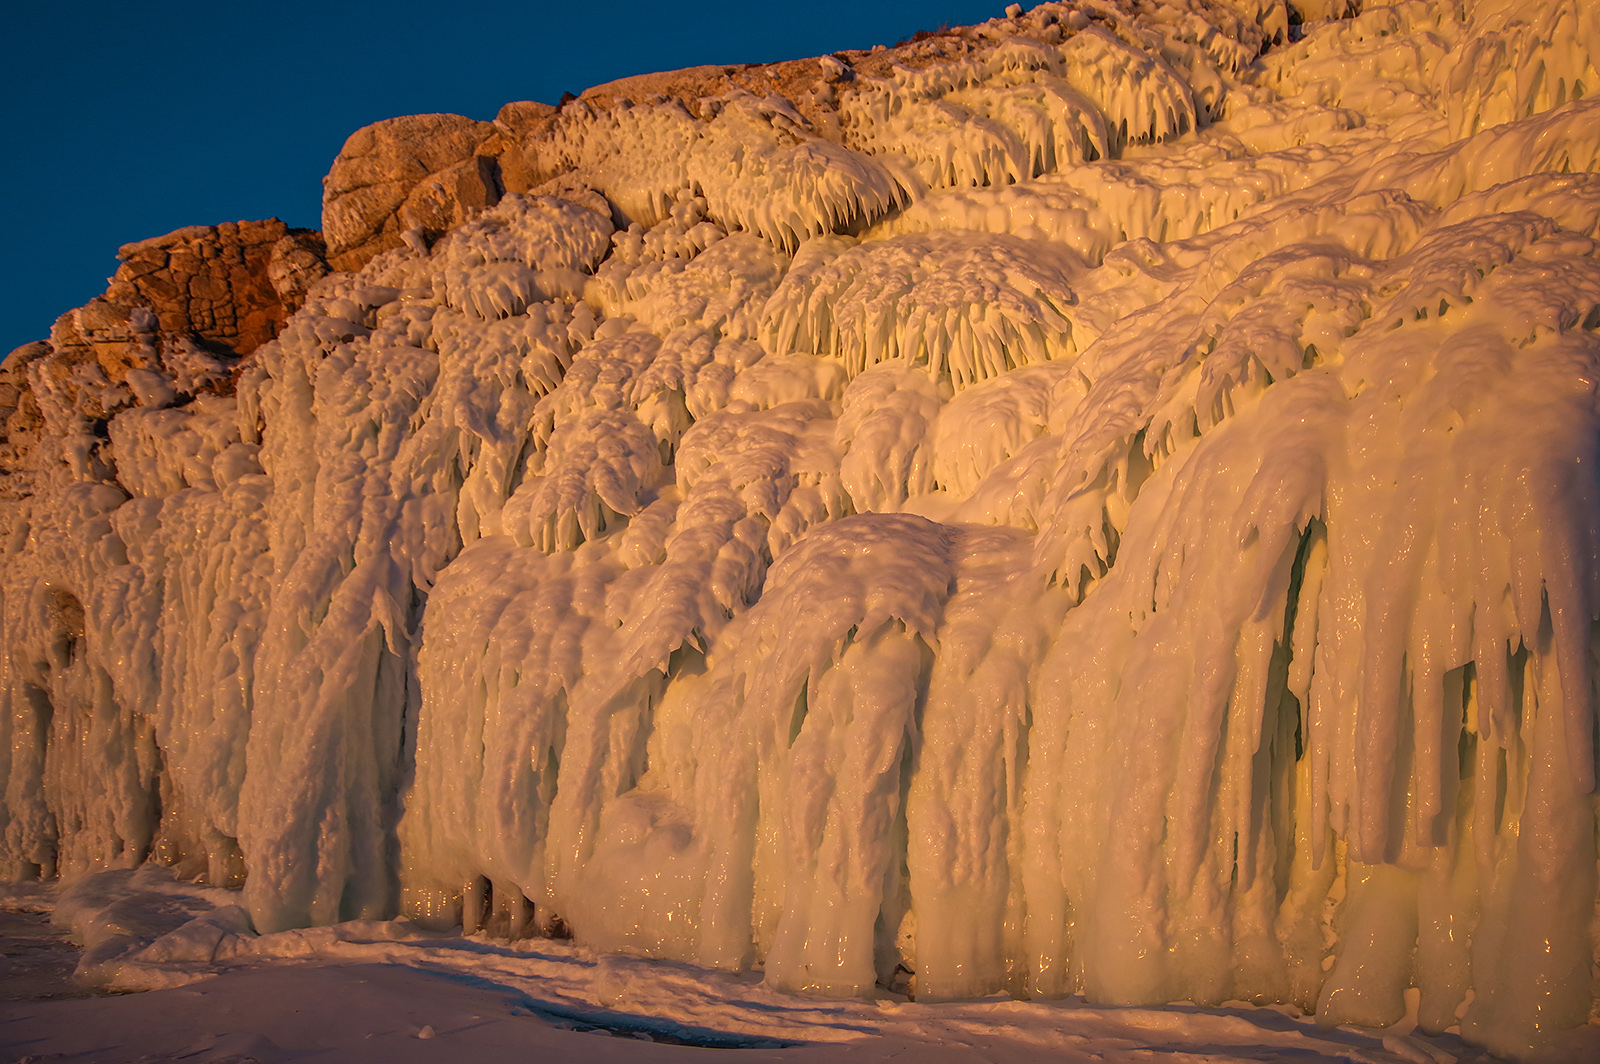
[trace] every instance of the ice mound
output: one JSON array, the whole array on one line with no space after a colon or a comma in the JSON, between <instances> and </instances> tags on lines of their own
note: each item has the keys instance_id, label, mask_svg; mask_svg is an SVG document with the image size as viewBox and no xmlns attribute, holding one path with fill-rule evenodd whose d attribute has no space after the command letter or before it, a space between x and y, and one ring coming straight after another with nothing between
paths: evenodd
<instances>
[{"instance_id":1,"label":"ice mound","mask_svg":"<svg viewBox=\"0 0 1600 1064\"><path fill-rule=\"evenodd\" d=\"M1596 689L1600 656L1600 118L1594 10L1581 3L1069 0L882 50L773 68L765 95L720 72L703 93L586 95L523 131L517 150L543 183L439 235L418 228L356 272L331 273L218 395L179 353L113 380L98 366L28 372L45 426L25 484L0 501L0 725L6 740L0 867L12 879L159 861L243 892L259 931L406 914L418 921L569 935L601 949L763 972L773 987L831 995L1074 995L1123 1005L1244 1000L1294 1004L1329 1023L1392 1024L1416 987L1420 1022L1519 1057L1597 1012Z\"/></svg>"},{"instance_id":2,"label":"ice mound","mask_svg":"<svg viewBox=\"0 0 1600 1064\"><path fill-rule=\"evenodd\" d=\"M1068 307L1076 300L1069 281L1079 263L1074 256L1055 247L1002 235L944 231L900 236L842 249L839 238L825 238L802 248L787 276L768 301L764 324L765 345L774 350L804 349L838 358L852 377L883 360L902 358L926 365L928 372L957 388L1074 350Z\"/></svg>"},{"instance_id":3,"label":"ice mound","mask_svg":"<svg viewBox=\"0 0 1600 1064\"><path fill-rule=\"evenodd\" d=\"M679 99L637 105L626 99L604 108L582 101L560 113L554 135L534 148L542 167L552 172L572 172L610 195L620 214L648 224L667 215L678 190L690 187L706 195L718 220L784 244L877 216L905 202L906 192L896 175L869 158L811 132L808 122L784 99L741 91L703 103L704 117L691 113Z\"/></svg>"}]
</instances>

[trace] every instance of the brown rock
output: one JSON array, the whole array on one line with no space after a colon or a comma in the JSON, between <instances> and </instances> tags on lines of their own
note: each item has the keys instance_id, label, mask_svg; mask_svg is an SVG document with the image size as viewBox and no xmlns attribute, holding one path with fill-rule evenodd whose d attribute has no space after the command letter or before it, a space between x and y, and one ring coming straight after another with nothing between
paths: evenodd
<instances>
[{"instance_id":1,"label":"brown rock","mask_svg":"<svg viewBox=\"0 0 1600 1064\"><path fill-rule=\"evenodd\" d=\"M349 137L324 180L323 227L329 262L337 269L355 270L378 253L401 244L401 233L412 226L399 220L400 209L408 204L417 186L430 177L438 178L428 191L421 192L410 216L463 217L475 209L467 201L481 199L491 202L498 198L498 183L482 181L482 165L459 166L474 159L477 147L495 131L495 125L452 114L409 115L369 125ZM468 199L455 206L444 203L451 195L465 195Z\"/></svg>"},{"instance_id":2,"label":"brown rock","mask_svg":"<svg viewBox=\"0 0 1600 1064\"><path fill-rule=\"evenodd\" d=\"M122 380L129 368L143 368L157 357L153 341L157 318L147 307L109 301L104 297L97 297L84 306L61 315L52 330L52 345L61 355L54 364L65 367L95 361L110 381Z\"/></svg>"},{"instance_id":3,"label":"brown rock","mask_svg":"<svg viewBox=\"0 0 1600 1064\"><path fill-rule=\"evenodd\" d=\"M530 161L527 154L520 145L511 145L497 155L502 187L507 192L527 192L540 183L546 176Z\"/></svg>"},{"instance_id":4,"label":"brown rock","mask_svg":"<svg viewBox=\"0 0 1600 1064\"><path fill-rule=\"evenodd\" d=\"M217 351L241 357L275 336L303 296L306 286L328 270L320 254L320 240L312 230L290 230L280 219L187 227L159 237L124 246L118 253L123 262L102 302L130 308L149 308L162 332L189 336ZM96 321L112 311L82 309L77 324L85 342L107 342L118 337L88 335L95 330L84 325L84 312ZM293 297L287 300L279 290L280 282Z\"/></svg>"},{"instance_id":5,"label":"brown rock","mask_svg":"<svg viewBox=\"0 0 1600 1064\"><path fill-rule=\"evenodd\" d=\"M658 96L692 100L725 92L735 84L728 76L742 69L736 66L703 65L676 70L631 76L594 86L582 92L579 98L605 104L625 98L637 103Z\"/></svg>"},{"instance_id":6,"label":"brown rock","mask_svg":"<svg viewBox=\"0 0 1600 1064\"><path fill-rule=\"evenodd\" d=\"M551 105L530 101L515 101L502 107L493 124L496 130L477 147L476 154L482 157L493 157L497 163L499 185L504 192L526 192L548 177L532 166L522 149L527 140L541 136L552 124L559 110Z\"/></svg>"},{"instance_id":7,"label":"brown rock","mask_svg":"<svg viewBox=\"0 0 1600 1064\"><path fill-rule=\"evenodd\" d=\"M134 403L133 393L123 386L130 369L182 363L185 390L212 391L231 389L230 366L278 333L289 314L302 304L309 286L328 272L320 234L269 220L192 226L120 248L122 263L103 295L57 318L49 339L16 349L0 368L0 496L26 495L28 476L24 468L47 417L101 420ZM217 372L195 373L197 361L212 360Z\"/></svg>"},{"instance_id":8,"label":"brown rock","mask_svg":"<svg viewBox=\"0 0 1600 1064\"><path fill-rule=\"evenodd\" d=\"M514 101L504 105L495 117L494 124L516 139L524 138L545 128L558 109L551 105L534 101Z\"/></svg>"},{"instance_id":9,"label":"brown rock","mask_svg":"<svg viewBox=\"0 0 1600 1064\"><path fill-rule=\"evenodd\" d=\"M479 211L498 202L500 197L497 162L490 156L474 155L437 173L429 175L416 184L396 213L399 231L418 228L437 234L463 222Z\"/></svg>"},{"instance_id":10,"label":"brown rock","mask_svg":"<svg viewBox=\"0 0 1600 1064\"><path fill-rule=\"evenodd\" d=\"M324 241L317 231L296 229L280 238L272 247L267 268L268 280L286 311L292 313L303 305L309 286L329 272Z\"/></svg>"}]
</instances>

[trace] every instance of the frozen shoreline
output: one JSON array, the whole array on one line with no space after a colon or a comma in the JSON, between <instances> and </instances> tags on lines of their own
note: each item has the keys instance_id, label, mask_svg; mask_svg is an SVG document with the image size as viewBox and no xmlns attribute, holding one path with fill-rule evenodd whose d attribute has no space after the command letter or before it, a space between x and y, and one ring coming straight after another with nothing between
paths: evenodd
<instances>
[{"instance_id":1,"label":"frozen shoreline","mask_svg":"<svg viewBox=\"0 0 1600 1064\"><path fill-rule=\"evenodd\" d=\"M717 972L677 963L594 953L566 942L425 934L403 920L359 923L257 936L233 923L226 892L175 882L164 871L108 872L70 888L56 918L100 956L98 975L122 993L85 1000L0 1003L0 1045L21 1056L112 1064L149 1059L296 1061L518 1060L535 1051L555 1060L642 1061L685 1059L686 1046L729 1062L849 1060L861 1064L912 1058L934 1064L1049 1059L1076 1062L1186 1061L1387 1064L1460 1064L1489 1058L1452 1034L1429 1038L1414 1029L1415 1013L1391 1029L1322 1028L1284 1008L1222 1007L1104 1008L1077 1001L1023 1002L1000 998L924 1005L881 991L877 1000L829 1000L778 993L762 986L758 975ZM1591 1027L1542 1059L1577 1063L1600 1048L1600 1027ZM34 892L31 907L45 909L54 899ZM180 909L195 915L173 927Z\"/></svg>"}]
</instances>

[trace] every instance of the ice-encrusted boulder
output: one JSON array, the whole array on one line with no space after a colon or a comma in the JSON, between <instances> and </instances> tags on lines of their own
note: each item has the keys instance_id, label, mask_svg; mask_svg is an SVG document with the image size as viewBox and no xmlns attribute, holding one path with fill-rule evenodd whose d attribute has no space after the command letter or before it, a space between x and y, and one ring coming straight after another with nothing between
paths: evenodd
<instances>
[{"instance_id":1,"label":"ice-encrusted boulder","mask_svg":"<svg viewBox=\"0 0 1600 1064\"><path fill-rule=\"evenodd\" d=\"M384 916L571 934L592 947L763 972L774 987L827 994L1084 995L1103 1002L1290 1002L1330 1023L1392 1024L1415 988L1419 1023L1523 1056L1596 1010L1596 688L1600 639L1600 176L1599 28L1576 0L1506 3L1071 0L877 49L764 66L699 68L605 85L558 105L510 104L492 124L446 115L394 120L353 136L328 182L329 276L285 252L268 281L296 313L213 388L205 353L107 296L0 375L0 412L30 441L0 505L0 720L6 741L0 867L15 877L159 860L242 890L258 929ZM114 372L76 347L149 351Z\"/></svg>"}]
</instances>

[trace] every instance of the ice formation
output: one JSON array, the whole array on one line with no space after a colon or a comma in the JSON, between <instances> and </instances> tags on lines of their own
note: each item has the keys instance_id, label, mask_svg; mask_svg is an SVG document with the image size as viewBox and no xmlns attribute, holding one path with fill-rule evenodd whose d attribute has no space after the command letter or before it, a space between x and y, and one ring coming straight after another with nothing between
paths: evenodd
<instances>
[{"instance_id":1,"label":"ice formation","mask_svg":"<svg viewBox=\"0 0 1600 1064\"><path fill-rule=\"evenodd\" d=\"M232 395L204 395L190 364L129 374L136 402L95 429L113 381L33 379L47 425L31 493L0 501L0 726L6 738L2 866L9 877L68 875L156 858L242 891L259 930L393 915L572 934L594 948L762 971L773 987L841 996L908 990L929 1001L1004 992L1128 1003L1290 1002L1331 1023L1389 1024L1418 987L1421 1021L1515 1056L1597 1012L1596 685L1600 667L1600 102L1600 8L1577 0L1065 0L894 50L824 58L806 108L775 93L571 102L528 140L528 157L593 193L511 195L430 245L421 237L312 287L307 305L245 365Z\"/></svg>"}]
</instances>

